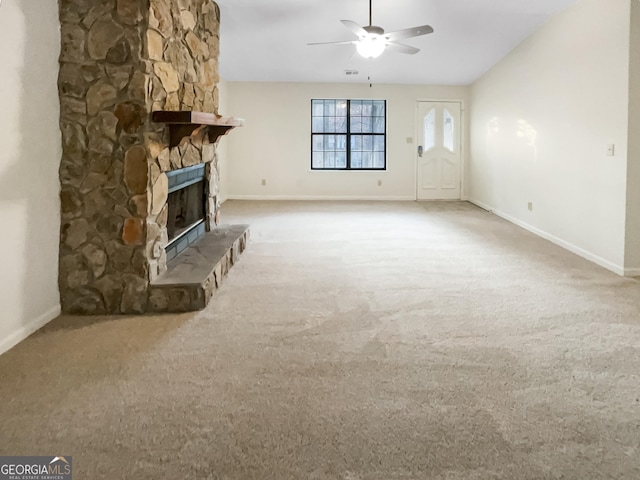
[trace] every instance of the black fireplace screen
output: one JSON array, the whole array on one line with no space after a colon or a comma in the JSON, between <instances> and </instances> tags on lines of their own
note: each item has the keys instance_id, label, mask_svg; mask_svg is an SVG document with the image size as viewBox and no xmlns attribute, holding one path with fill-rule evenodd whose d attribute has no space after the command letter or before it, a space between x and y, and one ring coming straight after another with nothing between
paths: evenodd
<instances>
[{"instance_id":1,"label":"black fireplace screen","mask_svg":"<svg viewBox=\"0 0 640 480\"><path fill-rule=\"evenodd\" d=\"M167 229L169 243L167 247L168 259L172 258L194 241L205 232L204 222L206 214L205 202L207 197L206 193L205 170L204 163L191 167L185 168L167 173L169 185Z\"/></svg>"},{"instance_id":2,"label":"black fireplace screen","mask_svg":"<svg viewBox=\"0 0 640 480\"><path fill-rule=\"evenodd\" d=\"M204 208L204 181L200 181L178 190L169 194L168 201L168 218L167 223L168 237L170 241L180 236L195 224L203 220L205 215Z\"/></svg>"}]
</instances>

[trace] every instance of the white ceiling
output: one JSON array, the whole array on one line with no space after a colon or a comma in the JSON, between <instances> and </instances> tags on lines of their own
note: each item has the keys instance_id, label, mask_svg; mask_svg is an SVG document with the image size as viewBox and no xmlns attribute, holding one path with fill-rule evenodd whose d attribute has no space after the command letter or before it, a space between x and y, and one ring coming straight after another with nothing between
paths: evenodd
<instances>
[{"instance_id":1,"label":"white ceiling","mask_svg":"<svg viewBox=\"0 0 640 480\"><path fill-rule=\"evenodd\" d=\"M355 45L332 45L306 46L312 42L352 40L357 38L340 23L341 19L353 20L363 26L368 24L368 0L215 0L221 11L221 42L220 69L222 77L229 81L349 82L368 82L368 75L374 83L432 84L471 84L540 26L552 15L573 4L576 0L373 0L373 24L384 28L386 32L426 24L431 25L436 31L432 34L401 41L421 49L417 55L409 55L387 52L375 60L364 60L355 53ZM346 77L343 72L348 69L360 70L358 77Z\"/></svg>"}]
</instances>

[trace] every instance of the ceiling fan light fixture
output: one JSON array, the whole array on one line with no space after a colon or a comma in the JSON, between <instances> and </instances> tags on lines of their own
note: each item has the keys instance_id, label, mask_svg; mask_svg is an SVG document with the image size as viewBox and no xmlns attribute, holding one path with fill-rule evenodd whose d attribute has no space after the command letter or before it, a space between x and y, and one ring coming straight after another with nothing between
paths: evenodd
<instances>
[{"instance_id":1,"label":"ceiling fan light fixture","mask_svg":"<svg viewBox=\"0 0 640 480\"><path fill-rule=\"evenodd\" d=\"M369 0L369 25L363 27L354 21L350 20L340 20L343 25L359 38L355 41L345 41L314 43L308 45L345 44L355 44L358 54L367 59L374 59L380 56L388 46L390 51L413 55L421 51L417 48L397 42L399 40L433 33L433 29L430 25L425 25L393 31L388 33L381 27L372 24L372 0Z\"/></svg>"},{"instance_id":2,"label":"ceiling fan light fixture","mask_svg":"<svg viewBox=\"0 0 640 480\"><path fill-rule=\"evenodd\" d=\"M386 46L386 41L384 37L380 35L376 34L370 34L367 36L362 38L356 43L356 47L358 52L362 57L367 58L376 58L380 56L383 52Z\"/></svg>"}]
</instances>

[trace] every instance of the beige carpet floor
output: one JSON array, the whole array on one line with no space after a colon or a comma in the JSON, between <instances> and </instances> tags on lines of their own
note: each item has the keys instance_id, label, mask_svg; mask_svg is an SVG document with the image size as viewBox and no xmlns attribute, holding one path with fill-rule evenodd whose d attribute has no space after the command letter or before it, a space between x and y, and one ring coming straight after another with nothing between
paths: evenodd
<instances>
[{"instance_id":1,"label":"beige carpet floor","mask_svg":"<svg viewBox=\"0 0 640 480\"><path fill-rule=\"evenodd\" d=\"M207 310L193 314L135 317L61 318L0 357L0 455L73 455L76 479L326 479L355 480L430 479L447 480L640 479L640 282L615 275L467 203L233 202L222 207L225 223L251 223L252 239Z\"/></svg>"}]
</instances>

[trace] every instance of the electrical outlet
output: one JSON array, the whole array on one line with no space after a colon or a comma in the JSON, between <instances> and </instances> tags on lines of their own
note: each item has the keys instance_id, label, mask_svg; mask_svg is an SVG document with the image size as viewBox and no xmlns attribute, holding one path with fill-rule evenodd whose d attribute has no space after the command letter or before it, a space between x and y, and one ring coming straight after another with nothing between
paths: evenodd
<instances>
[{"instance_id":1,"label":"electrical outlet","mask_svg":"<svg viewBox=\"0 0 640 480\"><path fill-rule=\"evenodd\" d=\"M607 147L607 155L610 156L615 156L615 144L608 144Z\"/></svg>"},{"instance_id":2,"label":"electrical outlet","mask_svg":"<svg viewBox=\"0 0 640 480\"><path fill-rule=\"evenodd\" d=\"M382 180L378 180L377 183L378 186L382 186Z\"/></svg>"},{"instance_id":3,"label":"electrical outlet","mask_svg":"<svg viewBox=\"0 0 640 480\"><path fill-rule=\"evenodd\" d=\"M261 185L264 186L266 186L266 179L262 179L261 181Z\"/></svg>"},{"instance_id":4,"label":"electrical outlet","mask_svg":"<svg viewBox=\"0 0 640 480\"><path fill-rule=\"evenodd\" d=\"M529 211L533 211L533 206L532 202L528 202L528 209Z\"/></svg>"}]
</instances>

